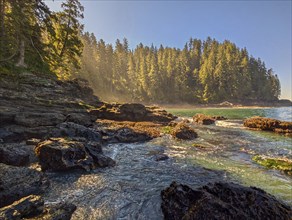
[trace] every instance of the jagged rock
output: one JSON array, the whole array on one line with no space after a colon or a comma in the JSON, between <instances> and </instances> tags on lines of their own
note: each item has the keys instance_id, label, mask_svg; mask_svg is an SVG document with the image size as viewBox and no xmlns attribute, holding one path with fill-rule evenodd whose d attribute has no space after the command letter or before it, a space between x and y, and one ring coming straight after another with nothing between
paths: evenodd
<instances>
[{"instance_id":1,"label":"jagged rock","mask_svg":"<svg viewBox=\"0 0 292 220\"><path fill-rule=\"evenodd\" d=\"M175 119L176 117L169 113L165 111L155 107L147 107L141 104L136 103L118 104L112 104L106 103L98 109L94 109L90 111L90 113L100 119L106 119L120 121L149 121L164 122L168 122Z\"/></svg>"},{"instance_id":2,"label":"jagged rock","mask_svg":"<svg viewBox=\"0 0 292 220\"><path fill-rule=\"evenodd\" d=\"M210 125L215 123L215 119L213 117L202 114L195 114L197 115L193 116L193 122L198 124L205 125Z\"/></svg>"},{"instance_id":3,"label":"jagged rock","mask_svg":"<svg viewBox=\"0 0 292 220\"><path fill-rule=\"evenodd\" d=\"M20 113L15 116L15 120L14 118L16 124L28 127L51 126L53 126L58 124L64 122L66 118L63 114L57 113L41 113L23 112L25 113Z\"/></svg>"},{"instance_id":4,"label":"jagged rock","mask_svg":"<svg viewBox=\"0 0 292 220\"><path fill-rule=\"evenodd\" d=\"M90 170L99 167L113 166L115 163L113 160L103 155L102 156L102 152L101 145L97 142L84 142L67 139L61 138L51 138L38 144L35 149L35 152L39 159L41 167L43 171L47 170L62 171L79 168L86 170Z\"/></svg>"},{"instance_id":5,"label":"jagged rock","mask_svg":"<svg viewBox=\"0 0 292 220\"><path fill-rule=\"evenodd\" d=\"M7 220L29 219L33 220L40 220L38 219L47 220L70 220L73 213L76 209L76 205L65 203L61 203L45 205L43 199L39 196L34 195L30 195L17 201L10 205L0 208L0 219Z\"/></svg>"},{"instance_id":6,"label":"jagged rock","mask_svg":"<svg viewBox=\"0 0 292 220\"><path fill-rule=\"evenodd\" d=\"M287 220L291 219L292 212L292 208L277 200L271 195L260 189L253 187L246 187L232 183L212 183L195 190L191 189L190 187L173 182L170 186L161 192L162 202L162 209L165 219L172 220L190 219L195 220L222 219L236 219L240 220L249 219L280 219Z\"/></svg>"},{"instance_id":7,"label":"jagged rock","mask_svg":"<svg viewBox=\"0 0 292 220\"><path fill-rule=\"evenodd\" d=\"M138 131L136 131L131 128L123 127L125 128L111 129L105 129L101 132L104 134L104 141L108 143L119 143L117 142L123 143L127 143L142 142L147 141L152 139L152 136L146 132Z\"/></svg>"},{"instance_id":8,"label":"jagged rock","mask_svg":"<svg viewBox=\"0 0 292 220\"><path fill-rule=\"evenodd\" d=\"M249 118L244 121L244 126L253 129L271 131L273 131L279 133L281 133L292 134L292 122L281 121L279 120L268 118L266 118L257 116L255 117Z\"/></svg>"},{"instance_id":9,"label":"jagged rock","mask_svg":"<svg viewBox=\"0 0 292 220\"><path fill-rule=\"evenodd\" d=\"M35 194L37 195L42 193L44 189L48 187L48 182L43 173L24 167L16 167L0 163L0 207L7 206L15 201L20 199L31 194Z\"/></svg>"},{"instance_id":10,"label":"jagged rock","mask_svg":"<svg viewBox=\"0 0 292 220\"><path fill-rule=\"evenodd\" d=\"M1 146L0 144L0 163L4 163L9 165L18 166L22 166L26 165L29 161L29 153L22 148L18 146L10 145L6 145L2 144Z\"/></svg>"},{"instance_id":11,"label":"jagged rock","mask_svg":"<svg viewBox=\"0 0 292 220\"><path fill-rule=\"evenodd\" d=\"M81 137L85 138L89 141L100 141L101 139L101 134L97 131L91 128L86 127L82 125L76 124L72 122L65 122L56 126L57 129L55 129L51 132L50 136L53 137L66 137L70 138L77 137Z\"/></svg>"},{"instance_id":12,"label":"jagged rock","mask_svg":"<svg viewBox=\"0 0 292 220\"><path fill-rule=\"evenodd\" d=\"M193 129L189 126L184 123L180 123L176 125L171 132L171 135L176 138L179 139L187 140L191 140L197 138L198 135L197 134L194 129Z\"/></svg>"},{"instance_id":13,"label":"jagged rock","mask_svg":"<svg viewBox=\"0 0 292 220\"><path fill-rule=\"evenodd\" d=\"M23 198L17 201L16 201L10 205L0 208L0 219L7 220L12 220L19 219L28 218L32 216L38 215L43 212L44 204L44 202L41 196L34 195L30 195L28 196Z\"/></svg>"}]
</instances>

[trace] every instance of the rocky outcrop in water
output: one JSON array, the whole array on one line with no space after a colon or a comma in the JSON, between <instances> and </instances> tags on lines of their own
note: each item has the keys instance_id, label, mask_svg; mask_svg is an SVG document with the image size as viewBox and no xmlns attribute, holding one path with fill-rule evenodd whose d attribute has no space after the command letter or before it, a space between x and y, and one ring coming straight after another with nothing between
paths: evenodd
<instances>
[{"instance_id":1,"label":"rocky outcrop in water","mask_svg":"<svg viewBox=\"0 0 292 220\"><path fill-rule=\"evenodd\" d=\"M100 119L106 119L120 121L143 121L164 122L168 122L174 120L176 117L169 113L156 107L147 107L141 104L136 103L118 104L114 104L104 103L104 105L97 109L94 109L90 111L91 115L93 115Z\"/></svg>"},{"instance_id":2,"label":"rocky outcrop in water","mask_svg":"<svg viewBox=\"0 0 292 220\"><path fill-rule=\"evenodd\" d=\"M193 129L189 126L186 124L182 122L183 123L179 123L172 129L171 134L174 137L178 139L187 140L191 140L197 138L198 135L197 134L194 129Z\"/></svg>"},{"instance_id":3,"label":"rocky outcrop in water","mask_svg":"<svg viewBox=\"0 0 292 220\"><path fill-rule=\"evenodd\" d=\"M260 220L265 219L278 219L287 220L291 219L292 211L291 207L288 206L277 200L271 195L258 188L252 187L246 187L232 183L212 183L194 190L187 186L173 182L170 186L161 192L162 202L161 206L165 219L170 220L192 219L193 220L225 219L236 219L240 220L249 219L256 219Z\"/></svg>"},{"instance_id":4,"label":"rocky outcrop in water","mask_svg":"<svg viewBox=\"0 0 292 220\"><path fill-rule=\"evenodd\" d=\"M281 121L279 120L268 118L266 118L257 116L255 117L249 118L244 121L244 126L249 128L252 129L260 130L271 131L278 133L282 133L290 135L292 135L292 122Z\"/></svg>"},{"instance_id":5,"label":"rocky outcrop in water","mask_svg":"<svg viewBox=\"0 0 292 220\"><path fill-rule=\"evenodd\" d=\"M66 220L70 220L73 213L76 209L76 205L65 203L60 203L52 205L44 205L44 202L41 196L34 195L30 195L14 202L10 205L0 208L0 219L6 220L25 219L35 219Z\"/></svg>"},{"instance_id":6,"label":"rocky outcrop in water","mask_svg":"<svg viewBox=\"0 0 292 220\"><path fill-rule=\"evenodd\" d=\"M4 164L0 162L0 207L8 205L22 198L31 194L36 194L36 195L40 194L47 188L49 184L47 178L40 172L24 167L17 167Z\"/></svg>"},{"instance_id":7,"label":"rocky outcrop in water","mask_svg":"<svg viewBox=\"0 0 292 220\"><path fill-rule=\"evenodd\" d=\"M198 124L205 125L209 125L214 124L216 120L213 117L202 114L195 114L197 115L193 116L193 122Z\"/></svg>"},{"instance_id":8,"label":"rocky outcrop in water","mask_svg":"<svg viewBox=\"0 0 292 220\"><path fill-rule=\"evenodd\" d=\"M43 171L50 170L59 171L63 171L73 169L83 169L87 171L94 169L98 167L103 167L114 166L115 162L110 158L102 154L102 146L97 142L87 142L86 139L81 139L73 140L75 139L53 138L38 143L35 149L35 152L39 159L41 167Z\"/></svg>"}]
</instances>

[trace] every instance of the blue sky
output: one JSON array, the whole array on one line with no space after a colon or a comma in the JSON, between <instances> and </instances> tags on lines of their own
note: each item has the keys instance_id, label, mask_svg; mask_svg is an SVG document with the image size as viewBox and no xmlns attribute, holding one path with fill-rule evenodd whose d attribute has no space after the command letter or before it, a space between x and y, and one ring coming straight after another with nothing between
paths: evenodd
<instances>
[{"instance_id":1,"label":"blue sky","mask_svg":"<svg viewBox=\"0 0 292 220\"><path fill-rule=\"evenodd\" d=\"M117 38L121 39L125 37L129 40L130 46L134 47L141 42L145 45L161 45L182 48L187 41L192 37L204 40L209 36L222 42L226 39L231 41L241 48L246 47L250 54L257 58L260 57L265 63L267 68L272 68L279 77L281 82L282 90L281 98L292 99L292 92L291 87L292 81L291 77L292 73L292 51L291 38L292 26L291 24L292 4L290 0L286 1L215 1L103 1L87 0L89 1L80 1L85 8L83 24L85 24L85 31L93 32L98 39L102 38L108 43L114 43ZM56 1L45 0L52 10L59 10L61 1Z\"/></svg>"}]
</instances>

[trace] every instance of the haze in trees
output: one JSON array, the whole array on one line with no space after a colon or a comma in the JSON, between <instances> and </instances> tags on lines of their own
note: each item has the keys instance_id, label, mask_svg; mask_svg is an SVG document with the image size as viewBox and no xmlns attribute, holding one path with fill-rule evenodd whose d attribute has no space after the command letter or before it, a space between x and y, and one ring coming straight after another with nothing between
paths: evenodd
<instances>
[{"instance_id":1,"label":"haze in trees","mask_svg":"<svg viewBox=\"0 0 292 220\"><path fill-rule=\"evenodd\" d=\"M131 50L127 39L117 40L115 45L106 44L102 39L98 41L94 35L87 32L83 33L83 25L79 22L83 17L83 7L79 0L66 0L62 5L62 12L51 12L43 0L0 0L0 64L1 72L8 72L17 67L45 73L51 73L63 79L78 77L84 78L88 80L98 96L107 101L125 101L151 103L214 103L227 100L236 102L277 100L280 95L280 86L279 79L272 69L267 69L264 62L249 55L245 48L241 49L231 42L227 40L221 43L209 37L205 40L191 39L186 43L183 49L166 47L162 45L158 48L153 46L145 46L141 43Z\"/></svg>"},{"instance_id":2,"label":"haze in trees","mask_svg":"<svg viewBox=\"0 0 292 220\"><path fill-rule=\"evenodd\" d=\"M180 49L161 46L159 48L152 46L145 46L141 43L133 50L129 50L128 39L117 40L114 46L110 44L106 44L102 39L97 42L94 34L86 32L82 36L82 41L84 45L84 50L81 59L81 69L74 73L74 76L81 77L89 80L96 93L104 99L111 101L124 101L154 103L214 103L227 100L236 102L259 101L266 101L277 100L280 95L280 85L278 77L274 73L272 69L267 69L264 62L249 55L246 48L240 49L233 43L227 40L221 43L209 37L204 41L197 39L191 39L187 42L182 50Z\"/></svg>"}]
</instances>

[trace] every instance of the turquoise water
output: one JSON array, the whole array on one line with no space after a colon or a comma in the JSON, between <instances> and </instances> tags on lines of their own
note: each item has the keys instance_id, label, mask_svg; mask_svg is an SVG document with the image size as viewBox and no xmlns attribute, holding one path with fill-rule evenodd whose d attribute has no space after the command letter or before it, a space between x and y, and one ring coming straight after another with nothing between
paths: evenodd
<instances>
[{"instance_id":1,"label":"turquoise water","mask_svg":"<svg viewBox=\"0 0 292 220\"><path fill-rule=\"evenodd\" d=\"M292 107L283 107L279 108L206 108L190 109L192 108L186 109L166 109L166 110L175 115L183 117L191 117L197 113L201 113L209 115L220 116L224 116L228 118L229 119L243 119L248 118L254 116L258 116L274 118L276 119L288 121L292 121Z\"/></svg>"}]
</instances>

